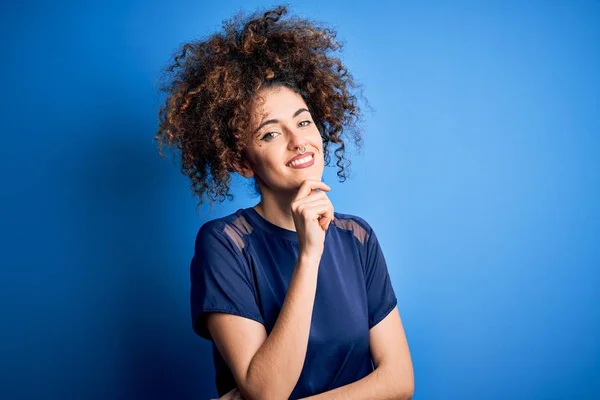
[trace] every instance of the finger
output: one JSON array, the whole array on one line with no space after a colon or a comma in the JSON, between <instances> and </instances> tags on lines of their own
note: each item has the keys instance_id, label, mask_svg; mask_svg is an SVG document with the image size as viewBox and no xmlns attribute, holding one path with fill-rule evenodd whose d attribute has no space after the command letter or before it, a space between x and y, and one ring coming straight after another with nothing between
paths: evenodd
<instances>
[{"instance_id":1,"label":"finger","mask_svg":"<svg viewBox=\"0 0 600 400\"><path fill-rule=\"evenodd\" d=\"M303 198L309 195L313 191L320 189L325 191L329 191L332 189L322 181L312 180L305 180L300 187L295 198L295 200Z\"/></svg>"},{"instance_id":2,"label":"finger","mask_svg":"<svg viewBox=\"0 0 600 400\"><path fill-rule=\"evenodd\" d=\"M333 213L330 212L332 211L328 211L325 215L324 213L319 220L319 222L323 229L326 230L330 227L329 226L333 220Z\"/></svg>"},{"instance_id":3,"label":"finger","mask_svg":"<svg viewBox=\"0 0 600 400\"><path fill-rule=\"evenodd\" d=\"M316 207L310 210L306 210L310 220L316 220L320 227L324 230L326 230L328 226L332 219L330 212L330 207L326 206L320 208Z\"/></svg>"},{"instance_id":4,"label":"finger","mask_svg":"<svg viewBox=\"0 0 600 400\"><path fill-rule=\"evenodd\" d=\"M334 210L332 206L331 208L328 212L325 218L320 219L319 222L325 221L323 222L325 222L322 226L324 230L328 230L331 223L335 218L334 214Z\"/></svg>"},{"instance_id":5,"label":"finger","mask_svg":"<svg viewBox=\"0 0 600 400\"><path fill-rule=\"evenodd\" d=\"M330 201L325 192L313 192L313 193L301 199L299 199L292 203L292 209L298 208L301 205L306 204L310 204L316 202L322 201L326 201L330 202Z\"/></svg>"},{"instance_id":6,"label":"finger","mask_svg":"<svg viewBox=\"0 0 600 400\"><path fill-rule=\"evenodd\" d=\"M324 217L328 218L332 218L331 209L331 203L327 200L318 200L313 202L302 204L297 209L298 213L306 220L314 220L319 219Z\"/></svg>"}]
</instances>

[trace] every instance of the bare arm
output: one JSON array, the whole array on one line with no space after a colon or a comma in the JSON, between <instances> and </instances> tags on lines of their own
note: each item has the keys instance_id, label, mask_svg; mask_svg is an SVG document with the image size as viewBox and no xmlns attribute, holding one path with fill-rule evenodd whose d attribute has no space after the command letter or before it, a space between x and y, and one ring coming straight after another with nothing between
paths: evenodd
<instances>
[{"instance_id":1,"label":"bare arm","mask_svg":"<svg viewBox=\"0 0 600 400\"><path fill-rule=\"evenodd\" d=\"M318 260L300 259L293 274L281 311L271 333L268 337L263 325L255 321L234 315L219 313L210 314L208 318L208 328L219 351L231 369L240 391L246 399L258 399L263 398L274 399L287 398L298 381L305 359L315 294L318 269Z\"/></svg>"},{"instance_id":2,"label":"bare arm","mask_svg":"<svg viewBox=\"0 0 600 400\"><path fill-rule=\"evenodd\" d=\"M280 312L272 331L268 337L263 325L255 321L239 316L222 313L212 313L208 315L207 325L215 344L221 355L231 370L240 391L245 399L287 399L297 383L303 367L307 348L318 274L318 268L322 254L325 231L334 215L331 203L323 192L313 192L317 188L329 191L329 186L317 181L306 181L298 192L299 199L293 206L294 219L300 242L300 255L293 274Z\"/></svg>"}]
</instances>

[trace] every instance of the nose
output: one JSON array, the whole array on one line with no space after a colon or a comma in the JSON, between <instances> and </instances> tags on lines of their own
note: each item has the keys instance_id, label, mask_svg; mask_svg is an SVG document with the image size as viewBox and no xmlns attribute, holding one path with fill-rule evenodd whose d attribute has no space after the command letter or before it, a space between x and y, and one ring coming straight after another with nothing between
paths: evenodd
<instances>
[{"instance_id":1,"label":"nose","mask_svg":"<svg viewBox=\"0 0 600 400\"><path fill-rule=\"evenodd\" d=\"M287 132L289 133L288 148L290 151L295 152L297 148L301 148L302 146L306 145L307 141L303 134L297 129L291 129Z\"/></svg>"}]
</instances>

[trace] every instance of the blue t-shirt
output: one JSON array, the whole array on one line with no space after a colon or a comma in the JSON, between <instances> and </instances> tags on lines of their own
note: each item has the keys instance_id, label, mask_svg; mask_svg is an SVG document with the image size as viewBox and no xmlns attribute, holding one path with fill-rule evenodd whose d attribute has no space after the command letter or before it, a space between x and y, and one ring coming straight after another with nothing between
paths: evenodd
<instances>
[{"instance_id":1,"label":"blue t-shirt","mask_svg":"<svg viewBox=\"0 0 600 400\"><path fill-rule=\"evenodd\" d=\"M369 330L384 318L396 306L396 297L392 287L384 257L375 234L371 227L361 218L336 212L334 220L327 229L319 270L306 357L300 377L290 397L294 399L322 393L359 380L374 371L369 344ZM281 309L298 257L299 242L296 232L279 227L266 220L252 208L245 208L227 216L207 222L199 230L195 244L195 252L191 262L191 308L193 328L201 337L211 339L205 323L205 314L211 312L228 313L252 319L264 325L267 333L271 332ZM231 372L213 342L213 358L216 371L216 385L220 396L237 386Z\"/></svg>"}]
</instances>

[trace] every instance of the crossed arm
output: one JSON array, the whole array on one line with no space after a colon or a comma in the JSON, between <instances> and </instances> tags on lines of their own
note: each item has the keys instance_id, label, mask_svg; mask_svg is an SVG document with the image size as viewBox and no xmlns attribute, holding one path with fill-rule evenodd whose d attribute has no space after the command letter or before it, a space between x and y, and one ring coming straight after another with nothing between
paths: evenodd
<instances>
[{"instance_id":1,"label":"crossed arm","mask_svg":"<svg viewBox=\"0 0 600 400\"><path fill-rule=\"evenodd\" d=\"M355 382L324 393L306 398L311 400L360 399L411 399L414 389L414 374L408 346L405 334L397 307L395 307L386 317L370 330L370 343L371 353L375 366L375 370L367 376Z\"/></svg>"},{"instance_id":2,"label":"crossed arm","mask_svg":"<svg viewBox=\"0 0 600 400\"><path fill-rule=\"evenodd\" d=\"M245 400L268 399L287 399L298 382L305 360L317 283L319 258L300 256L275 325L268 337L264 326L258 322L244 317L223 313L210 313L207 317L207 327L219 352L229 367L237 384L240 393ZM407 342L398 311L396 306L386 317L370 330L370 350L376 369L366 377L356 382L316 396L315 399L334 399L338 398L351 399L409 399L413 394L413 370Z\"/></svg>"},{"instance_id":3,"label":"crossed arm","mask_svg":"<svg viewBox=\"0 0 600 400\"><path fill-rule=\"evenodd\" d=\"M370 348L375 367L374 371L366 377L350 384L305 399L307 400L364 399L411 399L414 389L414 376L411 358L405 334L397 306L386 317L370 330ZM256 347L262 341L266 340L266 331L263 336L259 332L265 328L257 322L241 317L215 313L211 324L217 334L222 333L225 329L245 337L242 343ZM233 354L229 353L224 357L228 363L232 361L234 365L233 370L242 363L239 357L233 357ZM245 388L240 387L241 391L246 399L261 398L261 394L254 395ZM250 335L242 334L246 328L255 331L256 335ZM274 377L270 376L264 382L270 381ZM225 344L225 348L232 347ZM238 378L234 372L239 386Z\"/></svg>"}]
</instances>

